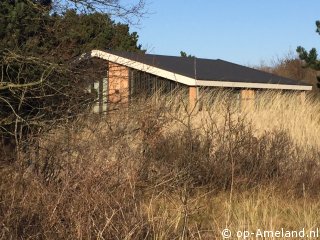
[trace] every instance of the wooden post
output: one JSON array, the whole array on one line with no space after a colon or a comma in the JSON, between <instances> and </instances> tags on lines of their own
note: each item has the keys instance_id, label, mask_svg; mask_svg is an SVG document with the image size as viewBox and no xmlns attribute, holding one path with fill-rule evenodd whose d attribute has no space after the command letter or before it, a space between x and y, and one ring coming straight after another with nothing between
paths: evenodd
<instances>
[{"instance_id":1,"label":"wooden post","mask_svg":"<svg viewBox=\"0 0 320 240\"><path fill-rule=\"evenodd\" d=\"M190 86L189 89L189 107L192 111L194 109L197 103L198 97L198 88L195 86Z\"/></svg>"},{"instance_id":2,"label":"wooden post","mask_svg":"<svg viewBox=\"0 0 320 240\"><path fill-rule=\"evenodd\" d=\"M241 90L241 109L249 109L253 110L255 107L255 91L250 89L245 89Z\"/></svg>"},{"instance_id":3,"label":"wooden post","mask_svg":"<svg viewBox=\"0 0 320 240\"><path fill-rule=\"evenodd\" d=\"M306 100L306 91L301 91L300 94L300 99L302 104L304 104Z\"/></svg>"}]
</instances>

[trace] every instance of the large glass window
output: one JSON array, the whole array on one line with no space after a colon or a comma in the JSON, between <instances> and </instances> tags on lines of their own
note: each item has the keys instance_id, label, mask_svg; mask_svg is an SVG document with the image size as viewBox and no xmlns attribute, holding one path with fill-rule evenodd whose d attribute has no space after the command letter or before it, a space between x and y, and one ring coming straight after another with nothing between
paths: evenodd
<instances>
[{"instance_id":1,"label":"large glass window","mask_svg":"<svg viewBox=\"0 0 320 240\"><path fill-rule=\"evenodd\" d=\"M169 94L177 90L178 90L186 88L188 87L180 83L150 74L145 72L140 71L131 69L130 72L130 93L131 97L140 97L138 96L146 97L151 96L156 93L165 94Z\"/></svg>"}]
</instances>

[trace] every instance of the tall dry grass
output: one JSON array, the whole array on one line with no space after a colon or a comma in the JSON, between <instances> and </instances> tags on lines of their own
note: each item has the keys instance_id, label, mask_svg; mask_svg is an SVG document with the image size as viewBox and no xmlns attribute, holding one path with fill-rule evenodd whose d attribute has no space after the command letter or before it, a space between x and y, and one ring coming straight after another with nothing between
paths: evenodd
<instances>
[{"instance_id":1,"label":"tall dry grass","mask_svg":"<svg viewBox=\"0 0 320 240\"><path fill-rule=\"evenodd\" d=\"M0 239L206 239L221 238L221 231L228 226L232 231L264 229L269 230L284 228L290 230L311 229L319 225L319 190L320 182L319 169L319 103L309 98L303 105L295 95L267 93L259 99L261 107L254 109L242 109L229 92L218 92L203 95L194 109L190 109L183 94L165 97L156 96L147 100L137 100L128 106L103 116L88 115L59 126L53 131L39 137L34 143L41 142L22 154L21 161L10 163L2 161L0 171Z\"/></svg>"},{"instance_id":2,"label":"tall dry grass","mask_svg":"<svg viewBox=\"0 0 320 240\"><path fill-rule=\"evenodd\" d=\"M249 107L240 109L239 103L234 103L230 92L217 92L218 95L217 100L210 104L208 112L224 117L229 108L232 111L236 117L242 116L249 125L250 123L257 133L261 133L271 131L286 131L294 141L302 147L320 147L319 135L320 133L320 108L319 99L309 96L304 99L299 93L292 93L288 92L284 93L280 93L276 91L267 91L258 93L257 99L254 104L254 108ZM206 111L195 117L199 119L199 123L208 117L206 117ZM204 105L208 105L206 103L208 96L203 96Z\"/></svg>"}]
</instances>

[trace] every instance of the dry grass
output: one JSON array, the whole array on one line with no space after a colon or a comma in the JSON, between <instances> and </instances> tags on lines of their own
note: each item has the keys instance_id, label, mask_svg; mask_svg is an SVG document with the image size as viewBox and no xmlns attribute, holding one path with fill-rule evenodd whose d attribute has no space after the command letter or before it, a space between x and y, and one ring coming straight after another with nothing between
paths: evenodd
<instances>
[{"instance_id":1,"label":"dry grass","mask_svg":"<svg viewBox=\"0 0 320 240\"><path fill-rule=\"evenodd\" d=\"M320 134L320 118L319 101L308 97L305 102L301 102L301 98L299 96L295 97L289 94L281 94L274 93L266 93L261 96L261 107L254 111L248 111L247 115L256 129L263 131L282 130L287 131L296 143L303 147L312 147L319 148L320 146L319 138Z\"/></svg>"},{"instance_id":2,"label":"dry grass","mask_svg":"<svg viewBox=\"0 0 320 240\"><path fill-rule=\"evenodd\" d=\"M226 228L230 229L234 234L238 231L248 231L253 232L259 229L272 230L278 230L282 228L289 230L314 229L318 226L320 219L317 213L320 209L320 205L318 201L307 199L290 199L287 195L275 190L270 187L264 187L248 191L235 193L231 203L229 200L229 193L222 193L214 194L210 193L204 194L200 191L189 199L187 204L188 214L188 236L193 239L221 239L221 231ZM145 204L148 219L152 223L156 233L163 234L159 239L170 239L174 237L178 238L181 234L184 222L184 210L185 206L181 201L179 195L172 194L168 195L155 197L150 200L149 204Z\"/></svg>"},{"instance_id":3,"label":"dry grass","mask_svg":"<svg viewBox=\"0 0 320 240\"><path fill-rule=\"evenodd\" d=\"M162 97L134 103L127 109L120 109L102 117L91 115L66 124L39 138L40 146L29 146L29 151L24 154L23 160L12 163L1 162L0 175L0 239L7 239L212 239L221 237L221 230L227 227L234 231L264 229L268 230L284 228L290 230L311 229L320 225L319 211L320 207L318 199L320 182L319 149L319 103L310 99L303 105L294 95L279 95L269 93L261 98L262 107L255 110L239 110L228 92L218 92L214 101L204 96L195 109L189 109L183 97L170 98Z\"/></svg>"},{"instance_id":4,"label":"dry grass","mask_svg":"<svg viewBox=\"0 0 320 240\"><path fill-rule=\"evenodd\" d=\"M198 104L200 106L201 112L197 111L198 107L192 111L186 111L187 105L187 101L180 97L180 107L178 111L170 112L170 116L174 119L178 119L179 122L184 119L183 125L187 124L188 119L192 121L192 127L196 129L203 128L208 128L213 122L220 127L228 117L228 114L231 114L234 120L242 120L247 124L251 124L255 134L261 134L265 132L280 131L284 131L289 134L293 141L303 147L308 147L320 148L320 143L319 139L320 133L320 104L319 99L312 96L307 96L304 102L299 94L274 92L270 91L259 93L258 99L255 103L255 109L251 108L241 107L238 101L234 99L231 91L218 91L213 93L212 92L206 93L201 97ZM169 131L178 127L171 125ZM215 95L215 99L213 101L211 95Z\"/></svg>"}]
</instances>

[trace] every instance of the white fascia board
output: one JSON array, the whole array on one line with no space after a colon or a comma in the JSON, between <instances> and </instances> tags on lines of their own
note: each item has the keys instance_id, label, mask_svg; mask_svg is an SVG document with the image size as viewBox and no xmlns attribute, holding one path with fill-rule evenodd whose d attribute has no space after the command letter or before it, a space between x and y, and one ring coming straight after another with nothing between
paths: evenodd
<instances>
[{"instance_id":1,"label":"white fascia board","mask_svg":"<svg viewBox=\"0 0 320 240\"><path fill-rule=\"evenodd\" d=\"M152 74L161 77L177 82L190 86L194 86L197 84L196 83L195 79L191 78L178 74L145 64L125 58L112 54L98 50L92 50L91 53L91 57L96 57L112 62L129 67L134 69Z\"/></svg>"},{"instance_id":2,"label":"white fascia board","mask_svg":"<svg viewBox=\"0 0 320 240\"><path fill-rule=\"evenodd\" d=\"M217 81L197 80L196 81L196 85L199 86L223 87L236 88L244 88L265 89L272 89L293 90L302 90L307 91L312 90L312 86L292 85L276 84L258 83L238 82Z\"/></svg>"}]
</instances>

